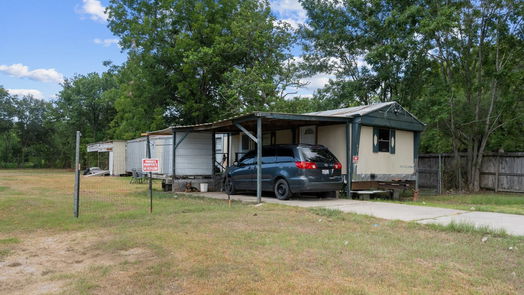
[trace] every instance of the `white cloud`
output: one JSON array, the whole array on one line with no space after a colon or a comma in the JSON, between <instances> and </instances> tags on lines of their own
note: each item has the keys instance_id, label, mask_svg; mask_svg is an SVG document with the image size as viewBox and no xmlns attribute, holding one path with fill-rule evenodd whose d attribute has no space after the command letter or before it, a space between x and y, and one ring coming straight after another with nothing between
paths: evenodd
<instances>
[{"instance_id":1,"label":"white cloud","mask_svg":"<svg viewBox=\"0 0 524 295\"><path fill-rule=\"evenodd\" d=\"M298 0L271 0L270 3L272 11L276 13L277 18L282 21L289 23L293 28L297 28L300 24L304 24L307 18L307 13L302 7Z\"/></svg>"},{"instance_id":2,"label":"white cloud","mask_svg":"<svg viewBox=\"0 0 524 295\"><path fill-rule=\"evenodd\" d=\"M108 17L108 16L105 11L105 7L103 6L99 0L82 0L83 4L79 10L77 11L80 13L89 15L90 19L96 21L102 22L106 22Z\"/></svg>"},{"instance_id":3,"label":"white cloud","mask_svg":"<svg viewBox=\"0 0 524 295\"><path fill-rule=\"evenodd\" d=\"M41 91L34 89L7 89L8 92L12 95L22 96L26 96L30 95L37 99L43 99L44 97L43 93Z\"/></svg>"},{"instance_id":4,"label":"white cloud","mask_svg":"<svg viewBox=\"0 0 524 295\"><path fill-rule=\"evenodd\" d=\"M0 65L0 72L4 72L12 76L22 78L28 78L34 80L43 82L56 83L61 83L64 79L63 75L52 68L48 69L39 69L31 70L26 66L22 64L13 64L11 65Z\"/></svg>"},{"instance_id":5,"label":"white cloud","mask_svg":"<svg viewBox=\"0 0 524 295\"><path fill-rule=\"evenodd\" d=\"M309 83L304 87L309 90L314 91L318 89L322 88L327 84L328 84L330 79L334 79L335 77L334 75L324 74L318 74L311 77L305 78L300 81L307 83Z\"/></svg>"},{"instance_id":6,"label":"white cloud","mask_svg":"<svg viewBox=\"0 0 524 295\"><path fill-rule=\"evenodd\" d=\"M92 41L96 44L101 45L105 47L108 47L114 44L118 46L119 39L104 39L96 38Z\"/></svg>"}]
</instances>

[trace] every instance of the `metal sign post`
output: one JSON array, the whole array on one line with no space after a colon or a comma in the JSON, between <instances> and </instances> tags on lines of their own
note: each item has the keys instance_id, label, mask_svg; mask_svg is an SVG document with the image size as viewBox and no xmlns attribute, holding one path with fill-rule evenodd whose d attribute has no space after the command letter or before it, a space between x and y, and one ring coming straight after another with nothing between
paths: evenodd
<instances>
[{"instance_id":1,"label":"metal sign post","mask_svg":"<svg viewBox=\"0 0 524 295\"><path fill-rule=\"evenodd\" d=\"M149 170L149 188L150 208L150 213L152 213L153 208L152 189L152 170ZM147 155L148 159L143 159L142 164L142 165L143 172L147 172L144 169L144 160L151 160L151 155L150 138L148 134L147 136ZM157 168L158 170L158 159L156 163L157 165L156 169Z\"/></svg>"},{"instance_id":2,"label":"metal sign post","mask_svg":"<svg viewBox=\"0 0 524 295\"><path fill-rule=\"evenodd\" d=\"M80 175L80 139L81 135L80 131L76 131L76 140L75 161L75 176L74 193L73 197L74 213L74 217L77 218L79 217L79 203Z\"/></svg>"}]
</instances>

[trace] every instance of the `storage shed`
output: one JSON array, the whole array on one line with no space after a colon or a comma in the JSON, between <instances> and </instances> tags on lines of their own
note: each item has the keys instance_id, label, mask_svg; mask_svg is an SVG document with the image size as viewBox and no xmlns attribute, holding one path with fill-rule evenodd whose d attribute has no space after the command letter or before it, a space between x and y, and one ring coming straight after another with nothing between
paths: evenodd
<instances>
[{"instance_id":1,"label":"storage shed","mask_svg":"<svg viewBox=\"0 0 524 295\"><path fill-rule=\"evenodd\" d=\"M116 140L112 140L114 141L109 141L93 143L87 145L87 152L108 153L108 168L110 175L115 176L126 174L126 141Z\"/></svg>"},{"instance_id":2,"label":"storage shed","mask_svg":"<svg viewBox=\"0 0 524 295\"><path fill-rule=\"evenodd\" d=\"M295 144L299 143L320 144L329 148L337 157L343 165L343 170L347 184L347 193L356 190L391 187L399 184L416 185L416 162L421 133L424 129L425 125L395 101L305 114L292 114L265 112L256 112L216 122L194 125L174 126L161 130L144 133L150 136L157 135L171 135L178 144L177 136L202 132L227 133L231 135L227 144L230 163L251 149L256 148L258 153L257 176L257 197L260 202L261 146L268 144ZM178 153L175 145L174 153ZM216 163L215 158L210 163ZM176 178L176 172L172 177Z\"/></svg>"}]
</instances>

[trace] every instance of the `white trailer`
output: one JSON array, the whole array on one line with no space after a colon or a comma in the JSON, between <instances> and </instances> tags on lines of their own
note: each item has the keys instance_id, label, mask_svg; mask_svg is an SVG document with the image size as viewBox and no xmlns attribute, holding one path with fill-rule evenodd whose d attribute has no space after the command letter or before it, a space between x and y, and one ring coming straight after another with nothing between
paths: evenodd
<instances>
[{"instance_id":1,"label":"white trailer","mask_svg":"<svg viewBox=\"0 0 524 295\"><path fill-rule=\"evenodd\" d=\"M115 176L126 174L126 141L116 140L111 141L101 142L89 144L87 147L87 152L109 153L109 161L108 167L110 175Z\"/></svg>"}]
</instances>

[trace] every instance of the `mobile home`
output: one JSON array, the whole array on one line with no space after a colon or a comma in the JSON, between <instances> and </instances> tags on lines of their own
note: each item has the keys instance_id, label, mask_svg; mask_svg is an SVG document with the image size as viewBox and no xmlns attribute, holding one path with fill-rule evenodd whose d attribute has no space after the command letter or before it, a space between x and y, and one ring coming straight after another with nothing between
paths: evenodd
<instances>
[{"instance_id":1,"label":"mobile home","mask_svg":"<svg viewBox=\"0 0 524 295\"><path fill-rule=\"evenodd\" d=\"M377 188L390 188L394 186L414 187L416 180L416 162L420 137L425 125L395 101L305 114L294 114L263 112L256 112L216 122L195 125L173 126L165 129L147 133L151 136L156 135L168 135L176 138L182 134L197 134L203 132L226 133L230 135L227 146L230 163L238 159L249 150L270 144L295 144L300 143L325 145L334 153L343 165L343 170L347 184L347 191ZM257 189L257 195L260 199L261 190ZM257 174L257 184L261 176ZM177 162L176 171L180 168ZM174 153L178 152L175 146Z\"/></svg>"}]
</instances>

